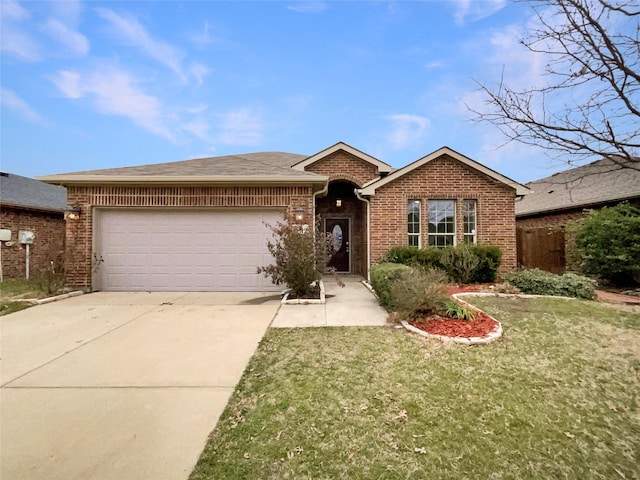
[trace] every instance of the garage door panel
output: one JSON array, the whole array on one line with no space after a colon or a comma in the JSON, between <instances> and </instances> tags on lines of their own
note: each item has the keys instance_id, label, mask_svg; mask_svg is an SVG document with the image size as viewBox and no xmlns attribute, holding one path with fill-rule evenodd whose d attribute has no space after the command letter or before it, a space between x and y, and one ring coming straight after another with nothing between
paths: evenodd
<instances>
[{"instance_id":1,"label":"garage door panel","mask_svg":"<svg viewBox=\"0 0 640 480\"><path fill-rule=\"evenodd\" d=\"M266 247L266 240L272 236L262 221L273 224L281 218L281 213L271 210L218 210L214 211L176 210L114 210L100 210L96 217L98 222L96 248L104 260L99 269L97 286L104 290L125 291L129 290L158 291L272 291L280 289L263 276L256 273L256 267L272 263L272 258Z\"/></svg>"}]
</instances>

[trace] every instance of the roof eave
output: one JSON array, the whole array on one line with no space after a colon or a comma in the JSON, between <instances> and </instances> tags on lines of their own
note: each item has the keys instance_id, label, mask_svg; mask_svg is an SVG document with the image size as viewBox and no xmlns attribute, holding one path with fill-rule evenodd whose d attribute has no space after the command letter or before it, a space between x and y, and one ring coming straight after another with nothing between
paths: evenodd
<instances>
[{"instance_id":1,"label":"roof eave","mask_svg":"<svg viewBox=\"0 0 640 480\"><path fill-rule=\"evenodd\" d=\"M3 200L0 200L0 205L4 207L29 210L46 212L51 213L64 213L64 207L60 208L53 207L39 206L22 204Z\"/></svg>"},{"instance_id":2,"label":"roof eave","mask_svg":"<svg viewBox=\"0 0 640 480\"><path fill-rule=\"evenodd\" d=\"M530 210L523 212L516 212L516 217L524 217L547 214L551 214L569 210L582 209L591 207L605 203L619 202L636 198L640 198L640 194L632 194L630 195L622 196L592 200L578 203L534 210Z\"/></svg>"},{"instance_id":3,"label":"roof eave","mask_svg":"<svg viewBox=\"0 0 640 480\"><path fill-rule=\"evenodd\" d=\"M364 187L361 191L363 195L374 196L376 189L399 178L405 174L445 154L463 163L481 173L497 181L514 189L517 196L523 196L531 193L531 189L459 153L445 146L400 169L394 171L388 175L380 178Z\"/></svg>"},{"instance_id":4,"label":"roof eave","mask_svg":"<svg viewBox=\"0 0 640 480\"><path fill-rule=\"evenodd\" d=\"M288 176L254 176L250 175L234 176L141 176L137 175L125 176L83 175L49 175L36 178L40 181L51 184L67 186L94 185L214 185L259 185L263 186L276 185L307 185L321 189L328 181L328 176L318 175L298 177Z\"/></svg>"},{"instance_id":5,"label":"roof eave","mask_svg":"<svg viewBox=\"0 0 640 480\"><path fill-rule=\"evenodd\" d=\"M384 172L384 173L392 171L394 169L390 165L343 142L339 142L327 148L292 165L293 169L301 171L304 171L304 168L340 150L342 150L352 155L377 167L379 172Z\"/></svg>"}]
</instances>

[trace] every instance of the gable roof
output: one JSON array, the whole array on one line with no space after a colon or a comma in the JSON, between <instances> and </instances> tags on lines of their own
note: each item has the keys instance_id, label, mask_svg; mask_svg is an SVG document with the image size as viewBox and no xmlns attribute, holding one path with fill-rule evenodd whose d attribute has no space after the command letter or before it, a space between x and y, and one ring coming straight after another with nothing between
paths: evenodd
<instances>
[{"instance_id":1,"label":"gable roof","mask_svg":"<svg viewBox=\"0 0 640 480\"><path fill-rule=\"evenodd\" d=\"M640 158L635 158L636 168L623 168L612 160L604 158L585 165L563 171L541 179L526 184L534 192L516 203L516 216L523 216L574 208L585 207L601 203L640 197L640 162Z\"/></svg>"},{"instance_id":2,"label":"gable roof","mask_svg":"<svg viewBox=\"0 0 640 480\"><path fill-rule=\"evenodd\" d=\"M307 156L282 152L263 152L202 158L182 161L152 164L137 166L75 172L38 177L41 181L66 185L96 183L139 183L233 183L238 182L261 183L326 183L327 177L309 172L295 170L290 167Z\"/></svg>"},{"instance_id":3,"label":"gable roof","mask_svg":"<svg viewBox=\"0 0 640 480\"><path fill-rule=\"evenodd\" d=\"M0 171L0 204L9 206L57 212L63 212L66 206L67 193L65 188L57 186L50 185L34 179Z\"/></svg>"},{"instance_id":4,"label":"gable roof","mask_svg":"<svg viewBox=\"0 0 640 480\"><path fill-rule=\"evenodd\" d=\"M295 170L303 170L308 166L340 150L344 151L360 159L377 167L379 172L387 173L393 170L393 167L343 142L339 142L334 145L327 148L311 156L306 158L292 166Z\"/></svg>"},{"instance_id":5,"label":"gable roof","mask_svg":"<svg viewBox=\"0 0 640 480\"><path fill-rule=\"evenodd\" d=\"M362 195L375 195L376 189L396 180L406 174L444 155L447 155L491 178L515 189L517 195L525 195L529 193L529 189L523 185L471 159L455 151L448 147L444 146L439 149L423 157L404 167L394 171L388 175L372 181L365 185L360 191Z\"/></svg>"}]
</instances>

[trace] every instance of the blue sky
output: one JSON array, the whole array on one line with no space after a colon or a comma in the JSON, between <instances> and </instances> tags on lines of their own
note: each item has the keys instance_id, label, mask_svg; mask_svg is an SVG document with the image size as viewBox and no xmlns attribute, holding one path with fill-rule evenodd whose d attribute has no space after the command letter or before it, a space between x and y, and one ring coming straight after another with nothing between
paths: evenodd
<instances>
[{"instance_id":1,"label":"blue sky","mask_svg":"<svg viewBox=\"0 0 640 480\"><path fill-rule=\"evenodd\" d=\"M495 0L476 0L409 2L133 2L21 2L1 0L1 170L27 176L173 161L208 156L261 151L283 151L311 155L341 140L398 168L446 145L522 183L543 177L561 168L536 149L513 143L498 149L505 140L494 127L474 123L465 105L481 106L482 97L474 80L494 85L503 74L512 86L528 85L542 74L543 61L519 48L518 39L532 25L534 14L527 4Z\"/></svg>"}]
</instances>

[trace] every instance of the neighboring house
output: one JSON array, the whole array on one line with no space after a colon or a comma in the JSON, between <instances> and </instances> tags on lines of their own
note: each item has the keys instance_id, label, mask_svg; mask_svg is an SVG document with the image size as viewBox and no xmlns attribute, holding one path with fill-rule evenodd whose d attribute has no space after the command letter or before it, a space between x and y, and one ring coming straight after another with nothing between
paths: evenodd
<instances>
[{"instance_id":1,"label":"neighboring house","mask_svg":"<svg viewBox=\"0 0 640 480\"><path fill-rule=\"evenodd\" d=\"M516 211L518 235L518 262L520 266L531 268L536 267L559 273L565 271L566 261L566 246L564 230L567 222L583 218L590 210L615 205L624 200L640 207L640 158L636 158L633 168L622 168L612 160L602 159L583 166L572 168L533 182L525 184L532 192L516 202Z\"/></svg>"},{"instance_id":2,"label":"neighboring house","mask_svg":"<svg viewBox=\"0 0 640 480\"><path fill-rule=\"evenodd\" d=\"M500 246L503 252L503 270L515 269L516 257L514 198L527 193L527 188L452 150L444 147L396 171L385 163L342 142L311 156L277 152L255 153L46 176L40 180L68 187L68 204L80 209L80 219L67 222L67 251L73 264L68 266L68 286L97 290L194 290L227 291L276 290L269 280L256 273L256 266L272 263L265 244L270 235L263 222L274 224L286 214L303 224L312 224L319 214L323 229L333 233L335 251L330 263L339 271L367 276L370 265L395 245L448 245L467 241Z\"/></svg>"},{"instance_id":3,"label":"neighboring house","mask_svg":"<svg viewBox=\"0 0 640 480\"><path fill-rule=\"evenodd\" d=\"M29 247L29 274L50 266L50 262L60 259L64 249L65 228L64 211L66 204L66 189L58 186L50 185L34 179L8 173L0 172L0 228L11 232L9 241L1 243L1 259L3 278L17 278L26 277L26 246L20 242L19 231L33 232L35 236Z\"/></svg>"}]
</instances>

